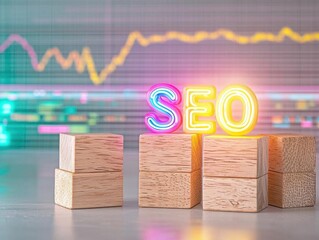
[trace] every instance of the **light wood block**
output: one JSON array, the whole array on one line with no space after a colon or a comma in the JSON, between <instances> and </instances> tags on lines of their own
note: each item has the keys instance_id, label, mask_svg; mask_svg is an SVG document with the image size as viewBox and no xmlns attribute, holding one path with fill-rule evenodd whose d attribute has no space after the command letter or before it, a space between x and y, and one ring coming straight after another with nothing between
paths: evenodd
<instances>
[{"instance_id":1,"label":"light wood block","mask_svg":"<svg viewBox=\"0 0 319 240\"><path fill-rule=\"evenodd\" d=\"M203 175L205 176L218 177L216 176L222 177L255 178L265 175L268 171L268 138L264 136L243 136L239 137L215 135L213 136L205 136L203 146Z\"/></svg>"},{"instance_id":2,"label":"light wood block","mask_svg":"<svg viewBox=\"0 0 319 240\"><path fill-rule=\"evenodd\" d=\"M59 163L61 169L71 172L81 173L88 172L122 171L123 161L123 136L112 134L82 134L78 135L60 134L60 158Z\"/></svg>"},{"instance_id":3,"label":"light wood block","mask_svg":"<svg viewBox=\"0 0 319 240\"><path fill-rule=\"evenodd\" d=\"M191 173L187 173L155 172L139 172L139 206L142 207L175 208L191 208L196 205L200 203L201 199L201 170L197 170Z\"/></svg>"},{"instance_id":4,"label":"light wood block","mask_svg":"<svg viewBox=\"0 0 319 240\"><path fill-rule=\"evenodd\" d=\"M269 204L275 206L283 208L301 207L314 206L316 199L316 176L315 172L295 173L281 173L269 171L269 183L268 188L269 200Z\"/></svg>"},{"instance_id":5,"label":"light wood block","mask_svg":"<svg viewBox=\"0 0 319 240\"><path fill-rule=\"evenodd\" d=\"M139 142L139 167L140 171L153 171L176 172L191 172L197 170L201 168L202 153L201 142L201 136L194 134L141 134Z\"/></svg>"},{"instance_id":6,"label":"light wood block","mask_svg":"<svg viewBox=\"0 0 319 240\"><path fill-rule=\"evenodd\" d=\"M267 207L268 205L267 185L268 179L267 178L267 174L257 179L241 178L208 177L203 177L203 210L225 211L246 212L258 212Z\"/></svg>"},{"instance_id":7,"label":"light wood block","mask_svg":"<svg viewBox=\"0 0 319 240\"><path fill-rule=\"evenodd\" d=\"M122 172L87 173L72 173L59 169L55 169L55 204L71 209L90 208L108 207L117 206L122 206L123 200L123 176Z\"/></svg>"},{"instance_id":8,"label":"light wood block","mask_svg":"<svg viewBox=\"0 0 319 240\"><path fill-rule=\"evenodd\" d=\"M280 134L276 135L269 135L269 170L279 172L285 173L290 172L312 172L315 170L316 158L316 144L315 137L310 136L294 135L287 135Z\"/></svg>"}]
</instances>

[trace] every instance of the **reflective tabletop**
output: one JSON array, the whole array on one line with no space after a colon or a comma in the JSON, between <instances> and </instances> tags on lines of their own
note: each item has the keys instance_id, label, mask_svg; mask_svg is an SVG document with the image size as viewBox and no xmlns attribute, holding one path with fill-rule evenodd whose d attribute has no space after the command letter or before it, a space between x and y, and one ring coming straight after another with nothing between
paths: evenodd
<instances>
[{"instance_id":1,"label":"reflective tabletop","mask_svg":"<svg viewBox=\"0 0 319 240\"><path fill-rule=\"evenodd\" d=\"M58 167L58 150L0 150L0 239L116 239L170 240L183 239L206 240L214 239L231 240L246 240L263 239L267 240L282 239L319 239L319 211L318 204L314 207L307 208L281 209L270 206L260 213L246 213L202 211L200 204L192 209L172 209L138 208L137 198L138 194L138 150L126 150L124 157L124 207L77 210L70 210L54 205L54 169Z\"/></svg>"}]
</instances>

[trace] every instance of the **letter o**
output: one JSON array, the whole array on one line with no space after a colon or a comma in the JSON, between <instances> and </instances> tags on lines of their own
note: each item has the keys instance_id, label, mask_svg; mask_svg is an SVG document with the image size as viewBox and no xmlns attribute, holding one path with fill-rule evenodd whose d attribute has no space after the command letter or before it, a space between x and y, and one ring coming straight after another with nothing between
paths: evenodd
<instances>
[{"instance_id":1,"label":"letter o","mask_svg":"<svg viewBox=\"0 0 319 240\"><path fill-rule=\"evenodd\" d=\"M230 135L236 136L245 135L252 131L257 123L258 115L258 101L256 96L254 92L249 88L245 86L241 85L232 85L227 87L222 91L220 93L217 99L216 108L216 119L219 125L224 131ZM232 106L233 102L237 100L241 102L243 107L242 117L240 121L235 121L232 115Z\"/></svg>"}]
</instances>

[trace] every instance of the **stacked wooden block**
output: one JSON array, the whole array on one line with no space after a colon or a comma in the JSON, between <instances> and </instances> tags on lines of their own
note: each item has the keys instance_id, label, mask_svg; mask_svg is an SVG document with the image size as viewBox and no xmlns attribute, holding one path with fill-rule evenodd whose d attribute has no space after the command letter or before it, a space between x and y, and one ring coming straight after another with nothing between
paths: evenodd
<instances>
[{"instance_id":1,"label":"stacked wooden block","mask_svg":"<svg viewBox=\"0 0 319 240\"><path fill-rule=\"evenodd\" d=\"M221 136L216 135L204 137L203 152L203 210L228 211L251 212L258 212L268 206L267 184L268 180L268 138L261 136L245 136L241 137Z\"/></svg>"},{"instance_id":2,"label":"stacked wooden block","mask_svg":"<svg viewBox=\"0 0 319 240\"><path fill-rule=\"evenodd\" d=\"M316 174L315 170L316 158L316 148L315 137L310 136L290 135L269 135L269 204L282 208L314 206L316 197Z\"/></svg>"},{"instance_id":3,"label":"stacked wooden block","mask_svg":"<svg viewBox=\"0 0 319 240\"><path fill-rule=\"evenodd\" d=\"M191 208L201 202L201 137L194 134L144 134L140 136L139 151L139 207Z\"/></svg>"},{"instance_id":4,"label":"stacked wooden block","mask_svg":"<svg viewBox=\"0 0 319 240\"><path fill-rule=\"evenodd\" d=\"M55 172L55 203L61 206L71 209L122 206L123 200L123 175L122 171L123 165L123 137L119 135L107 134L94 134L74 135L60 134L60 141L59 168Z\"/></svg>"}]
</instances>

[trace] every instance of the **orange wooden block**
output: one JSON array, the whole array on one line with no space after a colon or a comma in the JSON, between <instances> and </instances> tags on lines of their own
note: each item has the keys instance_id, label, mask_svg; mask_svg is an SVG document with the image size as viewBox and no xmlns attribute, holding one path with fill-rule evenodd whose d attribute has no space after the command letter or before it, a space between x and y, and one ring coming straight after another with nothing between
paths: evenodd
<instances>
[{"instance_id":1,"label":"orange wooden block","mask_svg":"<svg viewBox=\"0 0 319 240\"><path fill-rule=\"evenodd\" d=\"M315 137L311 136L281 134L275 135L269 135L269 170L272 171L284 173L293 172L297 173L300 172L312 172L315 170L316 158L316 144Z\"/></svg>"},{"instance_id":2,"label":"orange wooden block","mask_svg":"<svg viewBox=\"0 0 319 240\"><path fill-rule=\"evenodd\" d=\"M58 169L55 169L55 204L71 209L90 208L108 207L117 206L122 206L123 202L123 176L122 172L87 173L73 173Z\"/></svg>"},{"instance_id":3,"label":"orange wooden block","mask_svg":"<svg viewBox=\"0 0 319 240\"><path fill-rule=\"evenodd\" d=\"M123 136L111 134L82 134L76 135L64 134L60 134L60 156L59 160L60 168L67 171L76 173L93 172L118 171L122 171L123 161Z\"/></svg>"},{"instance_id":4,"label":"orange wooden block","mask_svg":"<svg viewBox=\"0 0 319 240\"><path fill-rule=\"evenodd\" d=\"M194 134L141 134L139 142L139 171L154 171L177 172L191 172L197 170L201 168L201 155L202 157L201 148L201 136Z\"/></svg>"},{"instance_id":5,"label":"orange wooden block","mask_svg":"<svg viewBox=\"0 0 319 240\"><path fill-rule=\"evenodd\" d=\"M246 212L258 212L267 207L268 206L267 183L267 174L259 178L243 178L209 177L203 177L203 210L225 211Z\"/></svg>"},{"instance_id":6,"label":"orange wooden block","mask_svg":"<svg viewBox=\"0 0 319 240\"><path fill-rule=\"evenodd\" d=\"M205 136L203 146L203 176L219 177L258 178L268 173L268 138L264 136L241 136L239 137L231 136L210 135L212 136Z\"/></svg>"},{"instance_id":7,"label":"orange wooden block","mask_svg":"<svg viewBox=\"0 0 319 240\"><path fill-rule=\"evenodd\" d=\"M191 208L196 205L200 203L201 199L201 170L198 170L191 173L184 173L178 172L174 173L170 172L139 172L139 207L177 208Z\"/></svg>"},{"instance_id":8,"label":"orange wooden block","mask_svg":"<svg viewBox=\"0 0 319 240\"><path fill-rule=\"evenodd\" d=\"M269 183L268 187L269 191L269 204L275 206L283 208L300 207L314 206L316 199L316 176L315 172L293 173L281 173L269 171Z\"/></svg>"}]
</instances>

